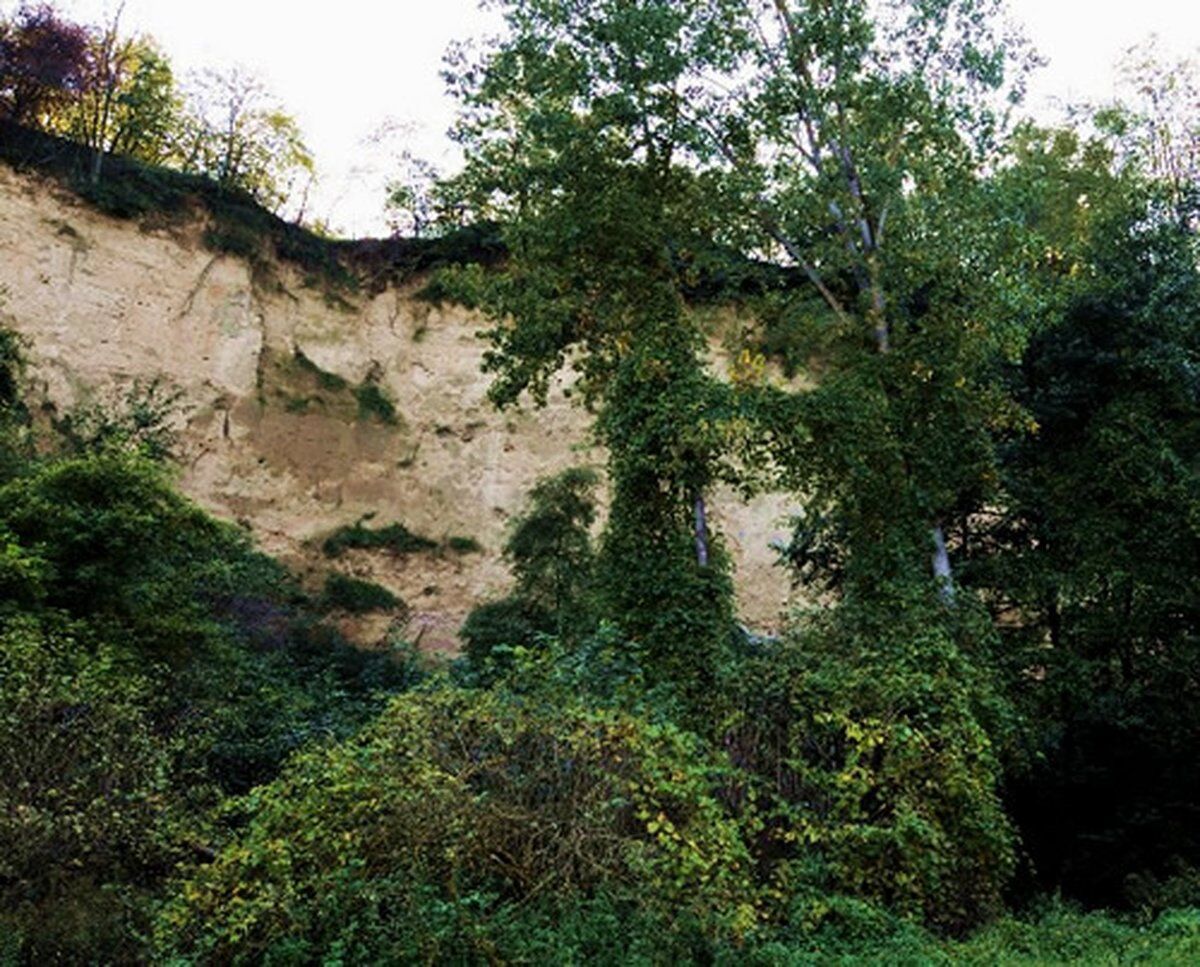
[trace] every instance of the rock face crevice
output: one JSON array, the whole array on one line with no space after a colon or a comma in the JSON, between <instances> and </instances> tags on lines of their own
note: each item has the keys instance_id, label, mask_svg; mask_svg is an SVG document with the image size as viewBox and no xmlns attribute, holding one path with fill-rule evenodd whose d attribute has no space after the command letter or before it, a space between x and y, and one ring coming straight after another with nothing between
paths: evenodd
<instances>
[{"instance_id":1,"label":"rock face crevice","mask_svg":"<svg viewBox=\"0 0 1200 967\"><path fill-rule=\"evenodd\" d=\"M487 377L481 374L483 320L462 308L433 306L416 298L417 284L344 300L330 300L284 263L267 271L204 249L202 223L151 230L101 215L50 184L0 166L0 274L6 322L28 337L32 378L59 412L138 381L162 380L180 392L181 487L205 509L248 526L262 547L313 578L332 565L318 551L321 537L370 513L378 525L396 521L429 538L471 537L484 549L473 554L350 555L336 564L386 585L411 605L413 625L406 632L427 647L453 651L459 624L474 603L504 591L510 581L499 554L508 521L538 478L576 464L603 465L603 454L587 446L588 416L564 400L561 382L545 410L497 413L486 398ZM737 565L739 603L748 624L770 628L786 601L787 582L767 545L781 534L782 497L763 497L746 506L731 494L717 494L713 499L714 523L722 530Z\"/></svg>"}]
</instances>

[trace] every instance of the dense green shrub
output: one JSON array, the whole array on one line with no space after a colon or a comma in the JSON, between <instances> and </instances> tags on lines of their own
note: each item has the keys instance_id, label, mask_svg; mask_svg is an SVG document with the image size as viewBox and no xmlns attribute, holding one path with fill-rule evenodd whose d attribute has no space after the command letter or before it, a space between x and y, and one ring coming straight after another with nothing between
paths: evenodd
<instances>
[{"instance_id":1,"label":"dense green shrub","mask_svg":"<svg viewBox=\"0 0 1200 967\"><path fill-rule=\"evenodd\" d=\"M358 962L510 960L541 938L546 954L555 949L555 911L570 910L576 927L588 903L602 922L607 903L661 929L664 949L672 944L673 923L708 937L740 935L755 920L749 862L737 830L709 791L713 763L687 734L613 711L595 711L567 701L542 702L497 691L443 689L399 698L365 734L343 745L300 757L280 780L248 797L249 826L216 860L181 884L158 924L161 952L203 960L317 959L335 956Z\"/></svg>"},{"instance_id":2,"label":"dense green shrub","mask_svg":"<svg viewBox=\"0 0 1200 967\"><path fill-rule=\"evenodd\" d=\"M0 775L0 931L13 958L26 962L144 961L138 942L154 894L180 857L205 854L214 828L210 812L223 798L273 778L287 757L307 744L346 737L380 709L385 694L411 685L420 674L411 654L360 654L307 614L297 585L277 563L255 551L241 530L215 521L175 492L163 464L111 438L79 456L35 461L23 455L16 477L0 488Z\"/></svg>"},{"instance_id":3,"label":"dense green shrub","mask_svg":"<svg viewBox=\"0 0 1200 967\"><path fill-rule=\"evenodd\" d=\"M157 705L150 679L142 675L126 649L102 644L89 653L68 629L21 618L0 623L0 881L0 931L27 962L132 960L128 949L141 894L149 880L164 876L182 855L182 790L171 782L175 745L157 729L152 710Z\"/></svg>"},{"instance_id":4,"label":"dense green shrub","mask_svg":"<svg viewBox=\"0 0 1200 967\"><path fill-rule=\"evenodd\" d=\"M908 601L908 613L897 614L887 635L869 635L845 609L801 626L791 635L728 667L723 688L734 706L720 739L740 771L728 793L733 803L757 802L765 819L758 854L774 869L773 876L791 918L807 905L806 920L819 922L831 896L854 897L940 929L961 932L995 916L1003 909L1002 895L1014 868L1014 837L998 795L999 767L992 739L983 724L993 715L988 687L947 628L930 609Z\"/></svg>"},{"instance_id":5,"label":"dense green shrub","mask_svg":"<svg viewBox=\"0 0 1200 967\"><path fill-rule=\"evenodd\" d=\"M34 466L29 473L0 488L0 522L24 547L35 550L55 577L46 587L45 604L87 621L117 628L143 653L160 658L182 659L202 651L218 631L217 606L231 599L267 589L284 575L281 569L258 562L240 530L212 518L173 491L164 467L136 453L103 452Z\"/></svg>"},{"instance_id":6,"label":"dense green shrub","mask_svg":"<svg viewBox=\"0 0 1200 967\"><path fill-rule=\"evenodd\" d=\"M326 556L336 558L347 550L385 550L393 554L399 555L435 549L438 545L435 541L411 531L402 523L394 522L379 528L371 528L365 524L367 518L360 519L353 524L341 527L323 541L322 549Z\"/></svg>"},{"instance_id":7,"label":"dense green shrub","mask_svg":"<svg viewBox=\"0 0 1200 967\"><path fill-rule=\"evenodd\" d=\"M482 553L483 547L477 539L469 536L451 535L445 541L446 546L452 551L457 554L463 555L477 553Z\"/></svg>"},{"instance_id":8,"label":"dense green shrub","mask_svg":"<svg viewBox=\"0 0 1200 967\"><path fill-rule=\"evenodd\" d=\"M463 652L474 679L482 683L489 682L511 665L511 648L535 648L541 637L551 634L554 629L553 615L521 596L511 595L504 598L478 605L469 613L458 634L464 643Z\"/></svg>"},{"instance_id":9,"label":"dense green shrub","mask_svg":"<svg viewBox=\"0 0 1200 967\"><path fill-rule=\"evenodd\" d=\"M388 589L374 582L367 581L335 572L328 575L321 598L321 604L328 609L340 609L355 614L363 614L375 611L387 611L404 608L401 599Z\"/></svg>"},{"instance_id":10,"label":"dense green shrub","mask_svg":"<svg viewBox=\"0 0 1200 967\"><path fill-rule=\"evenodd\" d=\"M176 457L177 435L173 422L183 392L158 378L147 381L135 380L117 400L103 402L93 401L77 406L55 421L55 428L67 450L77 454L100 453L107 451L135 451L153 461L167 461Z\"/></svg>"},{"instance_id":11,"label":"dense green shrub","mask_svg":"<svg viewBox=\"0 0 1200 967\"><path fill-rule=\"evenodd\" d=\"M594 471L584 468L573 468L539 481L530 491L525 509L513 518L503 552L515 578L513 591L502 599L481 603L472 610L460 631L466 658L477 681L488 681L511 666L511 648L535 648L541 637L553 633L563 646L580 640L595 626L595 552L590 531L596 516L595 489L599 480Z\"/></svg>"},{"instance_id":12,"label":"dense green shrub","mask_svg":"<svg viewBox=\"0 0 1200 967\"><path fill-rule=\"evenodd\" d=\"M385 425L393 426L398 424L398 415L395 405L384 392L377 382L368 380L354 388L353 392L358 405L358 415L361 420L375 420Z\"/></svg>"}]
</instances>

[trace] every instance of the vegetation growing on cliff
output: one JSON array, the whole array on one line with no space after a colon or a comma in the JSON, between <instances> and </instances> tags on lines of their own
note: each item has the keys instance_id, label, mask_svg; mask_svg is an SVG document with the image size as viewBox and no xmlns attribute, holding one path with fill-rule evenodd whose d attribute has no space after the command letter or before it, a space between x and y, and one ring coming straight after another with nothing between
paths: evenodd
<instances>
[{"instance_id":1,"label":"vegetation growing on cliff","mask_svg":"<svg viewBox=\"0 0 1200 967\"><path fill-rule=\"evenodd\" d=\"M371 655L347 648L320 611L404 610L386 589L338 573L315 601L235 528L208 517L173 490L166 433L151 410L100 412L41 429L24 398L20 340L0 331L0 960L166 962L1190 962L1200 955L1200 788L1191 761L1200 733L1200 186L1178 137L1178 114L1109 107L1069 131L1010 123L1028 54L989 0L745 4L731 0L505 0L509 34L454 65L469 165L440 191L495 235L506 254L443 273L435 285L486 314L495 403L544 402L552 377L569 365L607 455L607 513L597 512L597 475L576 469L539 483L509 533L512 593L472 612L461 657L435 670L398 651ZM780 637L758 637L738 624L721 537L706 511L716 485L791 490L804 505L783 560L810 597ZM29 89L17 43L34 24L80 39L34 10L3 30L0 106L23 124L65 109L84 80L65 68ZM723 375L707 362L693 301L697 290L763 330ZM434 550L431 539L361 520L329 536L325 552ZM138 192L180 176L112 159L92 189ZM754 350L776 346L805 378L784 383ZM350 391L300 355L290 361L319 390ZM366 414L387 420L386 399L358 396ZM208 176L194 183L228 202L230 185ZM27 133L12 153L62 142Z\"/></svg>"}]
</instances>

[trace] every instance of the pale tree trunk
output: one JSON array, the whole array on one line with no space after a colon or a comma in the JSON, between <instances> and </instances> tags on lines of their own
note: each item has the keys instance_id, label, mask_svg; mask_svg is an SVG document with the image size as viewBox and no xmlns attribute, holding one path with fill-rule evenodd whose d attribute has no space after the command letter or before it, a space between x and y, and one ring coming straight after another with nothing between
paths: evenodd
<instances>
[{"instance_id":1,"label":"pale tree trunk","mask_svg":"<svg viewBox=\"0 0 1200 967\"><path fill-rule=\"evenodd\" d=\"M932 533L934 548L932 559L933 572L938 585L938 594L943 604L949 606L955 604L955 593L950 562L942 526L939 522L933 526Z\"/></svg>"},{"instance_id":2,"label":"pale tree trunk","mask_svg":"<svg viewBox=\"0 0 1200 967\"><path fill-rule=\"evenodd\" d=\"M698 567L707 567L709 563L708 533L705 502L703 493L698 491L694 499L694 536Z\"/></svg>"}]
</instances>

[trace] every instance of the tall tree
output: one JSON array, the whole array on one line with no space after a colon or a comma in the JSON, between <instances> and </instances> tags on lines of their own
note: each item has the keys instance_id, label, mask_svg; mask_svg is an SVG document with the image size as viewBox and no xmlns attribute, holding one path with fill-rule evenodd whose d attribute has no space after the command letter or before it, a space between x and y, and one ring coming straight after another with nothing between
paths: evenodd
<instances>
[{"instance_id":1,"label":"tall tree","mask_svg":"<svg viewBox=\"0 0 1200 967\"><path fill-rule=\"evenodd\" d=\"M852 553L851 572L867 587L928 572L930 558L945 600L953 594L943 524L964 502L978 501L995 475L990 438L998 422L1014 419L989 365L997 351L1015 352L1021 335L1005 313L1007 274L998 268L979 176L989 162L1030 58L1019 38L1003 27L999 0L903 0L878 6L863 0L736 2L732 0L603 0L571 5L525 0L507 5L512 36L509 63L489 77L497 116L513 120L523 109L508 91L541 82L549 63L571 84L585 83L584 97L560 91L559 115L594 103L620 122L620 144L648 165L687 171L704 187L700 211L671 211L676 242L686 250L690 221L747 256L766 256L800 271L807 285L775 297L759 311L776 313L806 337L804 352L820 365L820 385L784 407L796 427L773 426L796 485L817 505L837 506ZM484 135L474 146L496 165L514 161ZM545 124L544 111L525 114L530 123Z\"/></svg>"},{"instance_id":2,"label":"tall tree","mask_svg":"<svg viewBox=\"0 0 1200 967\"><path fill-rule=\"evenodd\" d=\"M48 112L77 95L84 86L89 72L90 36L87 28L65 19L49 4L22 4L10 22L0 22L0 112L19 124L40 125L46 123Z\"/></svg>"},{"instance_id":3,"label":"tall tree","mask_svg":"<svg viewBox=\"0 0 1200 967\"><path fill-rule=\"evenodd\" d=\"M180 103L170 63L148 36L123 36L120 26L123 4L102 28L93 32L86 79L74 101L62 110L56 127L93 150L91 181L99 182L106 154L118 153L152 163L164 161L179 122Z\"/></svg>"},{"instance_id":4,"label":"tall tree","mask_svg":"<svg viewBox=\"0 0 1200 967\"><path fill-rule=\"evenodd\" d=\"M208 69L193 76L185 94L185 116L177 149L179 165L185 170L206 174L223 186L249 192L263 205L276 211L285 205L297 183L314 178L314 160L295 119L285 112L258 77L238 67L225 71Z\"/></svg>"},{"instance_id":5,"label":"tall tree","mask_svg":"<svg viewBox=\"0 0 1200 967\"><path fill-rule=\"evenodd\" d=\"M569 362L579 377L573 390L598 411L597 434L609 450L613 501L599 562L598 580L605 609L626 632L655 683L677 687L688 702L701 702L732 624L729 588L716 548L710 550L706 521L694 514L709 486L724 473L720 427L724 393L703 369L703 341L683 302L678 247L694 231L703 208L696 178L675 163L676 132L660 122L661 111L647 109L677 72L679 42L671 26L682 19L669 6L611 5L614 32L645 33L654 40L644 62L634 63L622 51L588 60L571 47L576 14L559 3L520 3L509 6L511 37L477 65L461 60L454 68L466 114L458 131L471 159L458 188L477 216L501 221L510 254L502 272L470 275L473 298L497 321L486 366L496 374L491 396L504 406L526 392L544 403L553 376Z\"/></svg>"}]
</instances>

